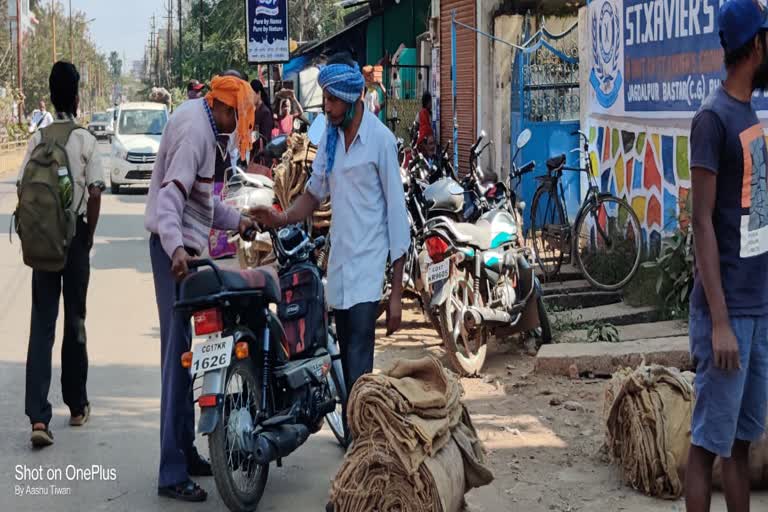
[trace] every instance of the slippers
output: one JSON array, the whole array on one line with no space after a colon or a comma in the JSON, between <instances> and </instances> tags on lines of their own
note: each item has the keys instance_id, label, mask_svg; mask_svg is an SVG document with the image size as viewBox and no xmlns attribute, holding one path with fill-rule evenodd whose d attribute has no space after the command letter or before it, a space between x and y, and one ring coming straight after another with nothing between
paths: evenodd
<instances>
[{"instance_id":1,"label":"slippers","mask_svg":"<svg viewBox=\"0 0 768 512\"><path fill-rule=\"evenodd\" d=\"M47 426L43 429L32 430L31 437L31 441L32 445L36 448L41 448L49 446L53 444L54 440L52 433Z\"/></svg>"},{"instance_id":2,"label":"slippers","mask_svg":"<svg viewBox=\"0 0 768 512\"><path fill-rule=\"evenodd\" d=\"M158 495L160 496L187 502L201 502L206 501L208 494L193 481L189 480L187 482L176 485L158 488Z\"/></svg>"},{"instance_id":3,"label":"slippers","mask_svg":"<svg viewBox=\"0 0 768 512\"><path fill-rule=\"evenodd\" d=\"M71 416L70 420L69 425L73 427L81 427L85 425L88 421L90 417L91 409L90 403L84 407L83 413L79 415L75 416Z\"/></svg>"}]
</instances>

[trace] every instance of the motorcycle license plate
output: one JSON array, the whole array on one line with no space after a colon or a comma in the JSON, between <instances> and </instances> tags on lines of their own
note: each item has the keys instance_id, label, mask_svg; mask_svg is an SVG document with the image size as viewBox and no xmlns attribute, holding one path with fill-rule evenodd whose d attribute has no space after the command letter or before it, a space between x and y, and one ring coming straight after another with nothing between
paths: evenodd
<instances>
[{"instance_id":1,"label":"motorcycle license plate","mask_svg":"<svg viewBox=\"0 0 768 512\"><path fill-rule=\"evenodd\" d=\"M439 263L428 266L427 277L427 284L431 285L435 283L443 281L449 277L450 271L450 259L447 259Z\"/></svg>"},{"instance_id":2,"label":"motorcycle license plate","mask_svg":"<svg viewBox=\"0 0 768 512\"><path fill-rule=\"evenodd\" d=\"M210 337L207 341L195 345L192 350L193 356L191 370L194 374L201 374L218 369L228 367L230 363L234 338L231 336L223 338L219 334Z\"/></svg>"}]
</instances>

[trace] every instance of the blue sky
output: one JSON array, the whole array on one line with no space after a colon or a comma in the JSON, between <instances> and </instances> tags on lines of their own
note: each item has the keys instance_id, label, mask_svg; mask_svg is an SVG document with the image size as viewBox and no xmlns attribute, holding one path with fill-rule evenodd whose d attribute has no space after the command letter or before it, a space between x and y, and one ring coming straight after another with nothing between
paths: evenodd
<instances>
[{"instance_id":1,"label":"blue sky","mask_svg":"<svg viewBox=\"0 0 768 512\"><path fill-rule=\"evenodd\" d=\"M88 18L96 18L90 27L94 40L102 52L107 53L114 50L119 51L121 58L124 52L127 61L124 65L124 70L129 70L132 61L143 58L144 48L148 40L152 15L156 13L159 22L165 14L163 7L168 0L72 0L72 11L80 10L85 12ZM64 6L68 10L68 0L59 0ZM174 0L174 7L178 2Z\"/></svg>"}]
</instances>

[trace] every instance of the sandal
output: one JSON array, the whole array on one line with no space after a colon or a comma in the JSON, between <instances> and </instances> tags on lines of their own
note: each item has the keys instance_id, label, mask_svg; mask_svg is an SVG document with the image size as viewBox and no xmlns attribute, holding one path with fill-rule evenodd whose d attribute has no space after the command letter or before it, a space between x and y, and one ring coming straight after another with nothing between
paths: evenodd
<instances>
[{"instance_id":1,"label":"sandal","mask_svg":"<svg viewBox=\"0 0 768 512\"><path fill-rule=\"evenodd\" d=\"M189 479L187 482L176 485L158 488L158 495L160 496L187 502L204 502L207 498L207 493L194 482Z\"/></svg>"},{"instance_id":2,"label":"sandal","mask_svg":"<svg viewBox=\"0 0 768 512\"><path fill-rule=\"evenodd\" d=\"M47 425L41 429L37 429L33 428L31 435L31 442L34 448L41 448L49 446L53 444L54 442L53 434L52 434Z\"/></svg>"},{"instance_id":3,"label":"sandal","mask_svg":"<svg viewBox=\"0 0 768 512\"><path fill-rule=\"evenodd\" d=\"M86 404L84 408L82 413L78 415L72 415L70 419L69 425L75 427L80 427L85 425L88 421L90 417L91 409L90 404Z\"/></svg>"}]
</instances>

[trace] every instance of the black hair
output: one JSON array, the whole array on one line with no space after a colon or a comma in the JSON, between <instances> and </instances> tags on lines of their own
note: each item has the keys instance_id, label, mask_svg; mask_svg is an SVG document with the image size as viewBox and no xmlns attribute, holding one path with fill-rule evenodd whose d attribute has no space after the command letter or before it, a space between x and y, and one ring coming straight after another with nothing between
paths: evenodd
<instances>
[{"instance_id":1,"label":"black hair","mask_svg":"<svg viewBox=\"0 0 768 512\"><path fill-rule=\"evenodd\" d=\"M77 98L79 94L79 86L80 76L75 66L71 63L62 61L58 61L53 66L49 78L49 85L51 96L51 100L57 112L74 115L77 115Z\"/></svg>"},{"instance_id":2,"label":"black hair","mask_svg":"<svg viewBox=\"0 0 768 512\"><path fill-rule=\"evenodd\" d=\"M759 37L750 38L745 44L738 48L727 50L723 37L722 30L720 34L721 45L724 49L724 62L726 69L731 68L739 64L751 56L753 52L757 50L757 46L756 41L759 40L763 46L764 49L768 49L766 45L766 30L761 30L755 35Z\"/></svg>"},{"instance_id":3,"label":"black hair","mask_svg":"<svg viewBox=\"0 0 768 512\"><path fill-rule=\"evenodd\" d=\"M354 67L355 61L350 53L345 51L341 51L343 52L338 52L330 56L327 61L327 65L336 64L344 64L349 66Z\"/></svg>"},{"instance_id":4,"label":"black hair","mask_svg":"<svg viewBox=\"0 0 768 512\"><path fill-rule=\"evenodd\" d=\"M429 91L425 91L422 96L422 108L430 108L432 104L432 96L430 92Z\"/></svg>"},{"instance_id":5,"label":"black hair","mask_svg":"<svg viewBox=\"0 0 768 512\"><path fill-rule=\"evenodd\" d=\"M254 92L258 93L261 97L263 103L271 110L272 110L268 92L260 80L255 79L250 82L252 88Z\"/></svg>"}]
</instances>

